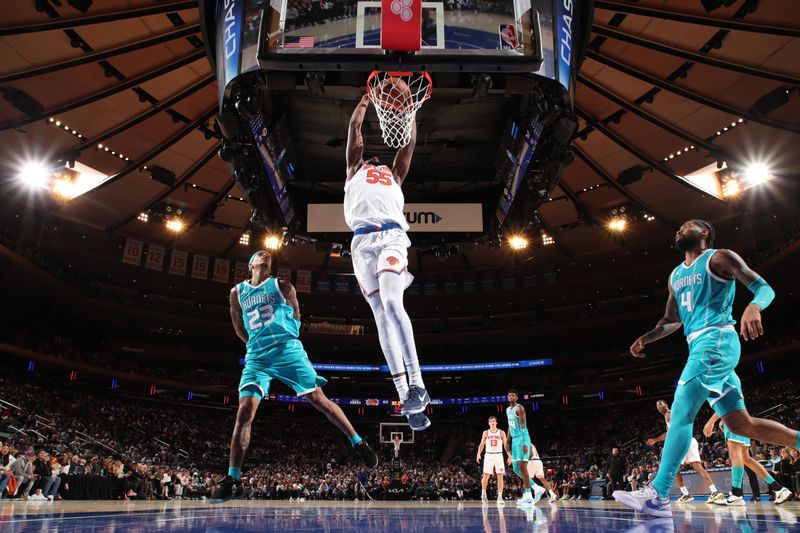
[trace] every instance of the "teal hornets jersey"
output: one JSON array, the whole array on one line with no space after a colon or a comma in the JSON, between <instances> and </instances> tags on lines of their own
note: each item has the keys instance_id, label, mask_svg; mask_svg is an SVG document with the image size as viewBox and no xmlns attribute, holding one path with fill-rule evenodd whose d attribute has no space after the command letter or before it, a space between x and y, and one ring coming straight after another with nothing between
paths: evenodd
<instances>
[{"instance_id":1,"label":"teal hornets jersey","mask_svg":"<svg viewBox=\"0 0 800 533\"><path fill-rule=\"evenodd\" d=\"M527 427L523 427L520 423L519 419L513 411L511 406L506 408L507 421L508 419L509 435L513 438L511 439L524 437L529 441L529 436L528 432ZM516 408L516 405L513 407Z\"/></svg>"},{"instance_id":2,"label":"teal hornets jersey","mask_svg":"<svg viewBox=\"0 0 800 533\"><path fill-rule=\"evenodd\" d=\"M684 329L684 333L687 337L694 333L710 327L719 327L736 324L732 316L732 306L735 294L735 280L726 280L713 273L710 267L710 260L716 250L708 249L697 258L692 265L687 267L683 262L674 269L670 277L670 282L679 310L679 315Z\"/></svg>"},{"instance_id":3,"label":"teal hornets jersey","mask_svg":"<svg viewBox=\"0 0 800 533\"><path fill-rule=\"evenodd\" d=\"M236 287L242 311L245 328L248 334L247 349L248 355L266 351L275 346L299 337L300 321L294 318L294 310L286 301L279 289L277 277L270 277L255 287L247 281L239 283Z\"/></svg>"}]
</instances>

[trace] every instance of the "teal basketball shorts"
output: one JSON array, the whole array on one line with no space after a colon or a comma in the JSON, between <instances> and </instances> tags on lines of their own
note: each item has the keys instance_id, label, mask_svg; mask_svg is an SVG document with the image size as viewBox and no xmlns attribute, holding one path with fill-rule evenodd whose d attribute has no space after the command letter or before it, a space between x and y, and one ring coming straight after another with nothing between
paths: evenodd
<instances>
[{"instance_id":1,"label":"teal basketball shorts","mask_svg":"<svg viewBox=\"0 0 800 533\"><path fill-rule=\"evenodd\" d=\"M512 437L511 455L512 461L528 461L531 449L531 442L529 436ZM526 447L527 452L523 453L523 446Z\"/></svg>"},{"instance_id":2,"label":"teal basketball shorts","mask_svg":"<svg viewBox=\"0 0 800 533\"><path fill-rule=\"evenodd\" d=\"M701 387L691 387L698 394L705 394L708 403L721 418L732 411L745 409L741 381L735 371L740 358L741 346L735 328L729 326L721 328L709 328L701 331L695 338L689 337L689 357L678 382L678 388L684 387L693 380L697 380ZM679 392L676 391L676 400Z\"/></svg>"},{"instance_id":3,"label":"teal basketball shorts","mask_svg":"<svg viewBox=\"0 0 800 533\"><path fill-rule=\"evenodd\" d=\"M724 436L726 441L732 441L749 447L751 443L750 438L737 435L731 432L730 431L727 426L724 426Z\"/></svg>"},{"instance_id":4,"label":"teal basketball shorts","mask_svg":"<svg viewBox=\"0 0 800 533\"><path fill-rule=\"evenodd\" d=\"M262 352L248 353L245 359L245 364L238 389L240 398L249 396L262 399L268 395L271 382L276 379L282 382L294 390L295 394L299 396L313 392L318 387L326 384L327 380L316 373L300 341L295 339L278 345Z\"/></svg>"}]
</instances>

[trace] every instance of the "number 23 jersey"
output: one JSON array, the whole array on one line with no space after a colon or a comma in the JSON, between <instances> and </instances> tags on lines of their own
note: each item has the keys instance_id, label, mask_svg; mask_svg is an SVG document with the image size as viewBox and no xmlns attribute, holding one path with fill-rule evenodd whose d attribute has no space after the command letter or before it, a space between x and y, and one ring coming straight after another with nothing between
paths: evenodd
<instances>
[{"instance_id":1,"label":"number 23 jersey","mask_svg":"<svg viewBox=\"0 0 800 533\"><path fill-rule=\"evenodd\" d=\"M408 231L409 227L404 214L404 196L400 185L396 182L390 169L384 165L376 166L369 164L364 164L352 178L345 183L344 216L347 224L351 230L367 226L378 226L388 223L395 223L400 225L403 231Z\"/></svg>"},{"instance_id":2,"label":"number 23 jersey","mask_svg":"<svg viewBox=\"0 0 800 533\"><path fill-rule=\"evenodd\" d=\"M293 339L297 339L299 335L300 321L294 318L294 309L288 304L280 290L277 277L269 277L258 285L251 285L249 281L244 281L238 284L236 288L243 315L244 325L248 334L247 349L247 357L258 356L278 345Z\"/></svg>"},{"instance_id":3,"label":"number 23 jersey","mask_svg":"<svg viewBox=\"0 0 800 533\"><path fill-rule=\"evenodd\" d=\"M679 310L679 314L684 330L684 334L688 337L695 333L710 327L721 327L735 324L732 314L732 306L735 294L735 281L722 278L713 272L710 265L710 261L716 250L707 248L691 265L687 266L683 262L674 269L669 279Z\"/></svg>"}]
</instances>

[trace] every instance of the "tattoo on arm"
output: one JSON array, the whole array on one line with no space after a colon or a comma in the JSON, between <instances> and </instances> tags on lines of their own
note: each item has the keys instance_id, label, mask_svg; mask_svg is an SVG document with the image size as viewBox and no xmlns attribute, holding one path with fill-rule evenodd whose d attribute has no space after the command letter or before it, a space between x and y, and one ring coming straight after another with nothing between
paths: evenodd
<instances>
[{"instance_id":1,"label":"tattoo on arm","mask_svg":"<svg viewBox=\"0 0 800 533\"><path fill-rule=\"evenodd\" d=\"M679 314L678 305L671 287L668 282L669 289L669 293L664 315L661 320L657 323L655 328L645 334L643 337L646 343L650 343L672 334L682 326L681 320Z\"/></svg>"},{"instance_id":2,"label":"tattoo on arm","mask_svg":"<svg viewBox=\"0 0 800 533\"><path fill-rule=\"evenodd\" d=\"M747 286L757 279L762 277L752 270L738 254L730 250L724 249L720 249L711 257L710 266L714 272L718 273L722 277L728 279L735 279Z\"/></svg>"},{"instance_id":3,"label":"tattoo on arm","mask_svg":"<svg viewBox=\"0 0 800 533\"><path fill-rule=\"evenodd\" d=\"M299 321L301 319L299 303L297 296L296 290L291 283L286 281L280 280L279 283L281 292L289 305L293 308L294 312L294 318Z\"/></svg>"},{"instance_id":4,"label":"tattoo on arm","mask_svg":"<svg viewBox=\"0 0 800 533\"><path fill-rule=\"evenodd\" d=\"M241 306L238 297L238 293L235 287L229 293L230 314L234 330L239 338L246 344L248 340L248 335L245 328Z\"/></svg>"}]
</instances>

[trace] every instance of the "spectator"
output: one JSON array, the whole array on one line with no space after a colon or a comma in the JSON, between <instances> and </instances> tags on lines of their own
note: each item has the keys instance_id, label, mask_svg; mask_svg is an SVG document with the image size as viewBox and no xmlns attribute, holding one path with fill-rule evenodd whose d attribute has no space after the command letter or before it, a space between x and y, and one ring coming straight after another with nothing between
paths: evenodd
<instances>
[{"instance_id":1,"label":"spectator","mask_svg":"<svg viewBox=\"0 0 800 533\"><path fill-rule=\"evenodd\" d=\"M607 476L609 481L604 488L604 499L609 500L613 499L612 495L615 490L624 490L625 486L625 482L624 478L627 467L625 460L621 457L619 448L614 447L608 461L608 472Z\"/></svg>"}]
</instances>

